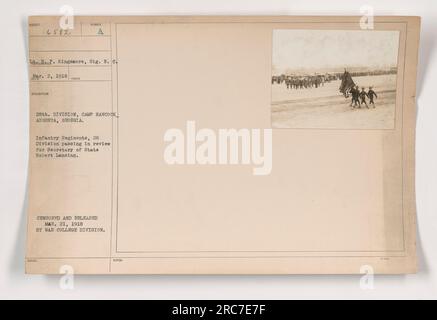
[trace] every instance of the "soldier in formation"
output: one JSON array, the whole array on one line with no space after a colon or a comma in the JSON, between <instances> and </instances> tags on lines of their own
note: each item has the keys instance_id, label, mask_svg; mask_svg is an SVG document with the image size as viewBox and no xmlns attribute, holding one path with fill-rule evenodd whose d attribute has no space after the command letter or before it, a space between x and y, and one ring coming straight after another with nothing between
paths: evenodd
<instances>
[{"instance_id":1,"label":"soldier in formation","mask_svg":"<svg viewBox=\"0 0 437 320\"><path fill-rule=\"evenodd\" d=\"M352 97L351 103L350 106L354 108L357 107L361 107L359 99L359 93L360 95L359 87L357 86L351 88L350 93Z\"/></svg>"},{"instance_id":2,"label":"soldier in formation","mask_svg":"<svg viewBox=\"0 0 437 320\"><path fill-rule=\"evenodd\" d=\"M363 104L368 108L369 108L366 101L366 97L368 97L368 93L365 90L363 86L362 89L360 93L359 92L359 96L361 100L360 102L362 106Z\"/></svg>"},{"instance_id":3,"label":"soldier in formation","mask_svg":"<svg viewBox=\"0 0 437 320\"><path fill-rule=\"evenodd\" d=\"M369 105L373 105L373 109L374 107L375 109L374 98L377 98L377 94L376 93L373 89L374 88L370 86L368 91L367 94L369 98Z\"/></svg>"}]
</instances>

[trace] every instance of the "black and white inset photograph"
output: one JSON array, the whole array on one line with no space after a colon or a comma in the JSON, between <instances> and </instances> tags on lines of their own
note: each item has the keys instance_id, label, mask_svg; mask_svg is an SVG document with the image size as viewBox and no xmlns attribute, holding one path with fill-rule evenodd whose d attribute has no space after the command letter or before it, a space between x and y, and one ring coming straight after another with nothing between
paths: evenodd
<instances>
[{"instance_id":1,"label":"black and white inset photograph","mask_svg":"<svg viewBox=\"0 0 437 320\"><path fill-rule=\"evenodd\" d=\"M316 128L339 129L393 129L395 124L396 85L398 67L399 31L361 30L309 30L281 29L273 31L272 78L271 124L273 128Z\"/></svg>"}]
</instances>

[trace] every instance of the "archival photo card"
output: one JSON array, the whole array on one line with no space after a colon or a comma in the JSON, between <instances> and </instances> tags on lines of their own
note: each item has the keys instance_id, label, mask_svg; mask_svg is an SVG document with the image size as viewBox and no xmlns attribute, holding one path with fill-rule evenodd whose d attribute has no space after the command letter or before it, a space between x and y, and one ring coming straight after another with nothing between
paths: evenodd
<instances>
[{"instance_id":1,"label":"archival photo card","mask_svg":"<svg viewBox=\"0 0 437 320\"><path fill-rule=\"evenodd\" d=\"M416 215L414 183L415 104L420 18L393 16L375 17L373 30L362 30L358 16L75 16L73 29L59 30L63 16L31 16L29 20L29 189L26 264L27 274L58 274L70 270L76 274L401 274L416 272Z\"/></svg>"}]
</instances>

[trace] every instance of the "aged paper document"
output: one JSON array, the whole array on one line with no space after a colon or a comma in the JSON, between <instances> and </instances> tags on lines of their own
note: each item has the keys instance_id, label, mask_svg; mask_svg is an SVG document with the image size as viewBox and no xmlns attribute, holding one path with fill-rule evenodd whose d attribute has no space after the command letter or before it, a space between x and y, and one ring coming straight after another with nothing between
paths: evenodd
<instances>
[{"instance_id":1,"label":"aged paper document","mask_svg":"<svg viewBox=\"0 0 437 320\"><path fill-rule=\"evenodd\" d=\"M30 164L26 272L33 274L54 274L70 270L78 274L285 274L414 273L416 269L414 167L415 97L420 17L375 17L371 25L363 23L362 17L291 17L287 16L195 17L77 17L33 16L29 20Z\"/></svg>"}]
</instances>

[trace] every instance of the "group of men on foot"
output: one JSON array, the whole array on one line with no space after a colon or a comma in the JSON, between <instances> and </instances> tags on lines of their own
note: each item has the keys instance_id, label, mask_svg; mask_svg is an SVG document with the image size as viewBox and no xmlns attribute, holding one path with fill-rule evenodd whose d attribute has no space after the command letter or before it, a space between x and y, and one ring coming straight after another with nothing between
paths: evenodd
<instances>
[{"instance_id":1,"label":"group of men on foot","mask_svg":"<svg viewBox=\"0 0 437 320\"><path fill-rule=\"evenodd\" d=\"M355 86L350 89L350 93L352 97L351 103L350 106L354 108L359 107L357 108L361 108L361 105L365 105L368 109L370 104L371 106L372 104L375 109L374 98L377 98L377 94L373 91L372 87L369 87L369 90L366 92L363 86L360 91L358 86ZM366 98L369 98L369 105L367 103Z\"/></svg>"}]
</instances>

